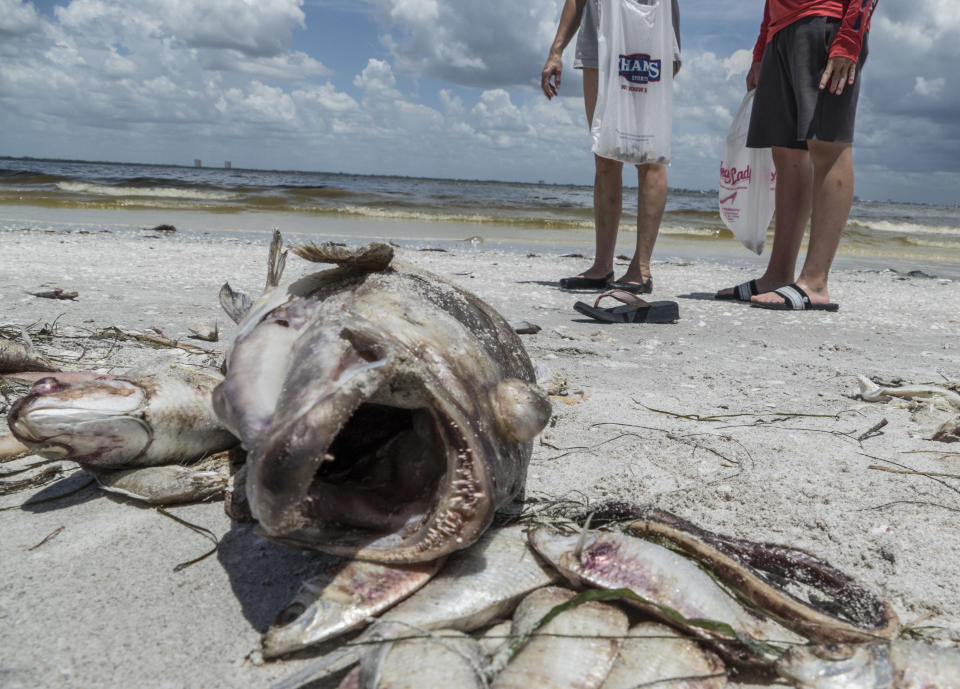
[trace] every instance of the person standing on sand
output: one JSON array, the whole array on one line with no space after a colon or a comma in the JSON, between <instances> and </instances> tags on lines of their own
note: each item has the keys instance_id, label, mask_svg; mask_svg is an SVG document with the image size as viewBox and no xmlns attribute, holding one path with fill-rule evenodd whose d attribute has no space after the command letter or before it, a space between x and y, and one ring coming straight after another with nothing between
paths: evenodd
<instances>
[{"instance_id":1,"label":"person standing on sand","mask_svg":"<svg viewBox=\"0 0 960 689\"><path fill-rule=\"evenodd\" d=\"M652 289L650 261L665 206L667 191L666 165L654 163L637 165L638 183L637 237L635 254L624 275L614 282L613 264L622 208L622 162L594 155L595 169L594 192L594 209L596 250L593 265L578 276L560 279L559 284L561 288L612 288L637 293L650 293ZM598 95L598 39L600 0L565 0L556 35L541 75L541 87L548 100L557 95L561 84L563 51L579 28L574 67L582 70L585 108L588 126L592 126L593 117ZM677 0L672 0L672 15L675 40L673 69L675 76L680 67L679 11ZM654 4L659 0L637 0L642 4Z\"/></svg>"},{"instance_id":2,"label":"person standing on sand","mask_svg":"<svg viewBox=\"0 0 960 689\"><path fill-rule=\"evenodd\" d=\"M767 268L762 277L716 293L716 298L748 301L765 308L792 310L810 309L836 311L839 304L830 303L826 280L853 202L854 178L852 144L860 81L858 77L868 54L867 37L870 21L878 0L766 0L761 32L754 49L754 61L746 79L747 91L756 88L746 146L772 149L777 179L774 241ZM799 276L794 280L797 258L808 219L811 225L808 251Z\"/></svg>"}]
</instances>

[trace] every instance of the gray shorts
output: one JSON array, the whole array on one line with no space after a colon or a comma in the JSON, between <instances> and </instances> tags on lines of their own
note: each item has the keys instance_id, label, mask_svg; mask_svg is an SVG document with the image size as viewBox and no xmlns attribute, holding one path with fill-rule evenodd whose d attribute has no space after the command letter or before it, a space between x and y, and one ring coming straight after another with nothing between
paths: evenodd
<instances>
[{"instance_id":1,"label":"gray shorts","mask_svg":"<svg viewBox=\"0 0 960 689\"><path fill-rule=\"evenodd\" d=\"M866 35L863 42L856 81L852 86L846 85L841 95L835 95L819 89L820 78L827 62L830 47L840 27L840 20L826 17L809 17L800 20L776 33L766 48L762 59L747 139L747 147L762 148L774 146L801 149L807 149L806 141L812 139L830 142L852 142L861 78L860 73L868 53Z\"/></svg>"},{"instance_id":2,"label":"gray shorts","mask_svg":"<svg viewBox=\"0 0 960 689\"><path fill-rule=\"evenodd\" d=\"M587 0L584 8L576 44L573 68L578 69L588 68L598 69L599 0ZM674 31L674 61L680 62L679 9L677 0L672 0L672 15ZM640 4L650 5L655 4L656 0L636 0Z\"/></svg>"}]
</instances>

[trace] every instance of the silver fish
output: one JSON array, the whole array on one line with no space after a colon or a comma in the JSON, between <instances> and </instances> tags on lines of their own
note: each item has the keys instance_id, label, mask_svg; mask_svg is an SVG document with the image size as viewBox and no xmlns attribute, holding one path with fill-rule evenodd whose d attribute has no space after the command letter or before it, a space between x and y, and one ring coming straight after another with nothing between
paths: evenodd
<instances>
[{"instance_id":1,"label":"silver fish","mask_svg":"<svg viewBox=\"0 0 960 689\"><path fill-rule=\"evenodd\" d=\"M214 416L211 404L211 391L219 380L217 376L172 369L167 373L124 376L89 375L84 381L75 376L61 381L55 374L37 380L29 392L11 407L8 422L11 432L35 453L49 459L68 459L93 468L124 469L184 463L230 448L238 442Z\"/></svg>"},{"instance_id":2,"label":"silver fish","mask_svg":"<svg viewBox=\"0 0 960 689\"><path fill-rule=\"evenodd\" d=\"M230 462L229 453L221 452L186 466L175 464L125 469L100 469L87 466L84 470L93 475L103 490L153 504L172 504L199 501L222 495L226 489L230 474Z\"/></svg>"},{"instance_id":3,"label":"silver fish","mask_svg":"<svg viewBox=\"0 0 960 689\"><path fill-rule=\"evenodd\" d=\"M50 372L57 371L58 367L46 357L34 348L0 337L0 374L25 371L37 371Z\"/></svg>"},{"instance_id":4,"label":"silver fish","mask_svg":"<svg viewBox=\"0 0 960 689\"><path fill-rule=\"evenodd\" d=\"M294 689L354 665L368 644L377 640L389 640L427 630L450 628L469 633L510 614L522 598L532 591L555 582L560 576L542 563L527 546L523 528L515 526L488 531L470 548L453 554L437 576L413 595L382 615L375 623L352 642L317 659L305 668L275 685L273 689Z\"/></svg>"},{"instance_id":5,"label":"silver fish","mask_svg":"<svg viewBox=\"0 0 960 689\"><path fill-rule=\"evenodd\" d=\"M394 262L391 246L376 243L355 252L333 245L299 247L293 250L306 260L338 264L280 287L285 258L278 232L271 247L266 291L241 318L228 358L226 378L213 395L218 416L241 439L248 454L247 498L265 536L280 542L360 559L396 562L430 561L472 544L491 523L494 511L515 497L523 487L533 439L549 419L550 403L534 384L534 370L517 335L492 308L474 296L434 276ZM232 316L239 316L245 302L226 286L221 301Z\"/></svg>"},{"instance_id":6,"label":"silver fish","mask_svg":"<svg viewBox=\"0 0 960 689\"><path fill-rule=\"evenodd\" d=\"M776 664L776 670L782 678L792 682L797 689L960 689L960 648L945 649L918 642L902 641L880 642L855 644L828 644L790 648Z\"/></svg>"},{"instance_id":7,"label":"silver fish","mask_svg":"<svg viewBox=\"0 0 960 689\"><path fill-rule=\"evenodd\" d=\"M541 619L556 606L569 601L576 593L564 588L548 587L532 592L520 603L513 617L511 635L519 638L533 633L527 642L493 679L492 689L597 689L604 681L615 661L620 645L619 639L626 635L628 628L627 615L618 608L604 603L588 602L562 612L534 632ZM514 648L509 647L492 662L494 670L503 664L502 656L510 653Z\"/></svg>"},{"instance_id":8,"label":"silver fish","mask_svg":"<svg viewBox=\"0 0 960 689\"><path fill-rule=\"evenodd\" d=\"M364 625L368 619L392 607L428 582L443 563L443 559L429 562L404 565L391 565L356 560L333 563L326 570L303 583L293 602L280 613L263 637L263 656L270 658L323 642Z\"/></svg>"},{"instance_id":9,"label":"silver fish","mask_svg":"<svg viewBox=\"0 0 960 689\"><path fill-rule=\"evenodd\" d=\"M485 689L486 685L483 669L486 659L480 645L468 636L456 630L443 629L417 637L387 643L368 652L361 661L355 681L357 689Z\"/></svg>"},{"instance_id":10,"label":"silver fish","mask_svg":"<svg viewBox=\"0 0 960 689\"><path fill-rule=\"evenodd\" d=\"M671 619L659 606L670 608L687 620L707 620L727 624L737 634L757 641L801 642L800 637L772 622L753 615L743 608L707 574L690 560L659 545L621 533L589 531L567 536L550 527L541 527L530 533L530 542L539 553L573 582L603 589L625 588L656 605L647 605L630 599L626 601L671 624L680 624L679 620ZM729 639L727 635L695 625L683 624L686 631L708 640ZM761 663L772 662L772 658L754 658Z\"/></svg>"},{"instance_id":11,"label":"silver fish","mask_svg":"<svg viewBox=\"0 0 960 689\"><path fill-rule=\"evenodd\" d=\"M723 662L719 657L668 627L657 623L645 622L632 626L622 643L616 662L600 689L632 689L639 686L650 686L659 689L721 689L727 685L727 676Z\"/></svg>"}]
</instances>

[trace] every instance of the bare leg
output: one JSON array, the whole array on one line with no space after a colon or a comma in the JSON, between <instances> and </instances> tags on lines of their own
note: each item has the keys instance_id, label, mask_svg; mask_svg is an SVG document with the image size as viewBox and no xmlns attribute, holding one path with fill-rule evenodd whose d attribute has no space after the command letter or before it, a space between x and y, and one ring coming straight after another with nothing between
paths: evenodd
<instances>
[{"instance_id":1,"label":"bare leg","mask_svg":"<svg viewBox=\"0 0 960 689\"><path fill-rule=\"evenodd\" d=\"M595 155L594 205L595 233L595 258L592 266L579 275L591 278L603 278L612 272L617 234L619 229L622 206L622 163ZM592 125L592 121L597 99L598 79L598 69L583 68L584 101L588 125Z\"/></svg>"},{"instance_id":2,"label":"bare leg","mask_svg":"<svg viewBox=\"0 0 960 689\"><path fill-rule=\"evenodd\" d=\"M634 256L624 276L617 280L622 283L644 283L651 277L650 262L665 207L668 189L666 166L659 164L637 165L638 177L638 200L636 248Z\"/></svg>"},{"instance_id":3,"label":"bare leg","mask_svg":"<svg viewBox=\"0 0 960 689\"><path fill-rule=\"evenodd\" d=\"M808 144L813 173L811 188L812 194L812 206L810 240L804 264L796 283L807 293L812 303L829 303L827 279L853 201L854 175L851 144L809 140ZM754 301L773 303L783 303L783 298L775 294L767 293L754 297Z\"/></svg>"},{"instance_id":4,"label":"bare leg","mask_svg":"<svg viewBox=\"0 0 960 689\"><path fill-rule=\"evenodd\" d=\"M772 147L773 158L777 176L775 203L775 227L770 259L763 275L757 279L758 290L761 294L794 282L796 263L803 237L811 212L813 181L813 171L808 150L780 147ZM731 289L720 290L718 296L732 293ZM774 295L774 300L783 301L779 296Z\"/></svg>"}]
</instances>

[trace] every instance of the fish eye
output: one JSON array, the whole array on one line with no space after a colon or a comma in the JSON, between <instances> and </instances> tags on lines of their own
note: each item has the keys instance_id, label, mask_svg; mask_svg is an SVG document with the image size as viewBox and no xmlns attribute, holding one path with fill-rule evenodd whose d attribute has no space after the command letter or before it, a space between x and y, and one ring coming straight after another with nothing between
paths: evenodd
<instances>
[{"instance_id":1,"label":"fish eye","mask_svg":"<svg viewBox=\"0 0 960 689\"><path fill-rule=\"evenodd\" d=\"M852 646L847 644L830 643L825 645L814 646L812 650L813 654L822 659L826 660L837 661L849 659L853 654L854 650Z\"/></svg>"}]
</instances>

